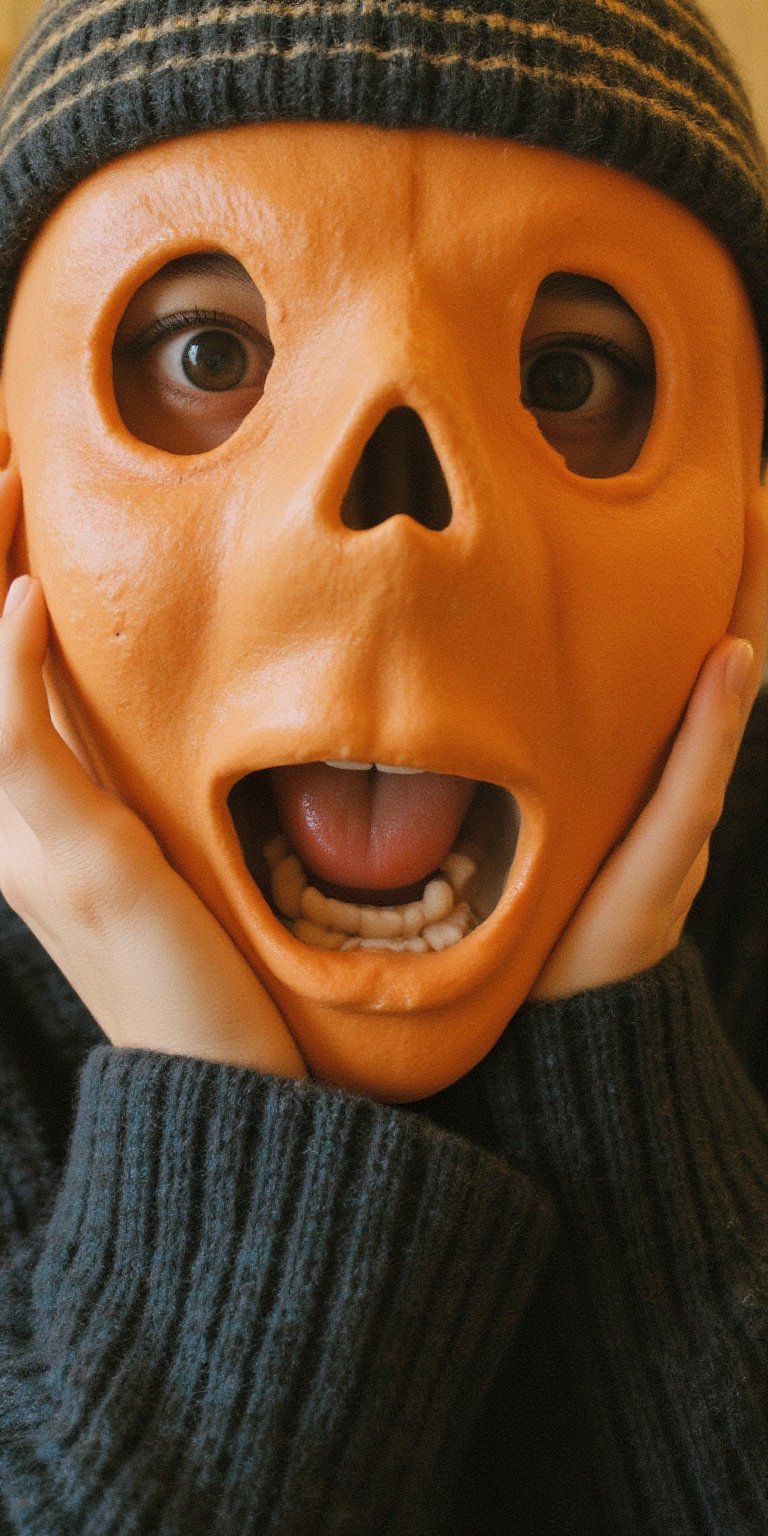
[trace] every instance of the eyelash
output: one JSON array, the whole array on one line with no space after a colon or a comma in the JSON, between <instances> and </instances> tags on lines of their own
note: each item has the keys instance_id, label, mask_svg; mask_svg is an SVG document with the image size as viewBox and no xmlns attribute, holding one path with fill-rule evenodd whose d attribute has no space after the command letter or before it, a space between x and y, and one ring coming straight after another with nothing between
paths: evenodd
<instances>
[{"instance_id":1,"label":"eyelash","mask_svg":"<svg viewBox=\"0 0 768 1536\"><path fill-rule=\"evenodd\" d=\"M637 358L609 338L595 333L580 333L571 331L544 336L521 356L521 362L525 363L544 352L563 349L588 351L616 364L632 380L648 384L654 381L654 369L639 362Z\"/></svg>"},{"instance_id":2,"label":"eyelash","mask_svg":"<svg viewBox=\"0 0 768 1536\"><path fill-rule=\"evenodd\" d=\"M248 338L272 359L275 351L261 333L219 311L195 308L158 318L144 331L122 343L119 354L128 360L143 357L159 342L173 335L203 326L217 326ZM544 337L520 357L523 365L538 355L562 347L589 351L620 367L625 374L635 381L648 384L653 382L654 370L645 366L611 339L594 333L564 332Z\"/></svg>"},{"instance_id":3,"label":"eyelash","mask_svg":"<svg viewBox=\"0 0 768 1536\"><path fill-rule=\"evenodd\" d=\"M215 327L229 331L249 339L263 351L272 360L275 351L261 333L237 319L218 311L196 308L159 317L151 323L149 327L136 336L126 339L120 346L118 356L128 359L136 359L146 355L157 343L171 336L204 327Z\"/></svg>"}]
</instances>

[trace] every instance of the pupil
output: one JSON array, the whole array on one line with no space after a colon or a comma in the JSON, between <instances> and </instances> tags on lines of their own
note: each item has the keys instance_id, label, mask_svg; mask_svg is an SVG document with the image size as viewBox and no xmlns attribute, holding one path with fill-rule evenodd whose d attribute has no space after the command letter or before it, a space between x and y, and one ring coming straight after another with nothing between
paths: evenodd
<instances>
[{"instance_id":1,"label":"pupil","mask_svg":"<svg viewBox=\"0 0 768 1536\"><path fill-rule=\"evenodd\" d=\"M525 404L542 410L571 411L579 408L588 400L593 388L592 371L584 360L573 353L554 352L542 356L533 363L528 374Z\"/></svg>"},{"instance_id":2,"label":"pupil","mask_svg":"<svg viewBox=\"0 0 768 1536\"><path fill-rule=\"evenodd\" d=\"M187 377L199 389L210 391L221 391L236 388L241 382L247 369L247 358L245 348L239 338L227 332L213 330L199 333L185 347L181 364Z\"/></svg>"}]
</instances>

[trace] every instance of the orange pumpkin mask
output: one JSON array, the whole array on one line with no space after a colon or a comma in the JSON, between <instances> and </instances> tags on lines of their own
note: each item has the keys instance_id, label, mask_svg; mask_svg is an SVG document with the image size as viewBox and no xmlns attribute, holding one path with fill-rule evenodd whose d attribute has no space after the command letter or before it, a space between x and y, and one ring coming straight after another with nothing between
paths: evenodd
<instances>
[{"instance_id":1,"label":"orange pumpkin mask","mask_svg":"<svg viewBox=\"0 0 768 1536\"><path fill-rule=\"evenodd\" d=\"M595 872L646 796L705 653L738 619L739 594L762 509L758 461L762 414L761 364L753 319L734 264L713 237L682 208L633 178L538 148L424 132L273 123L200 135L111 163L65 199L34 244L17 289L6 345L4 383L9 430L22 478L25 509L11 564L40 574L53 622L52 689L97 775L135 808L265 981L314 1073L387 1098L413 1099L445 1086L484 1056L523 999ZM440 807L430 809L427 778L379 774L390 882L407 887L442 859L477 783L469 813L477 872L467 890L471 931L444 950L323 949L295 935L274 905L262 846L277 832L271 768L343 761L429 770ZM190 453L151 445L152 423L132 432L114 394L113 343L129 304L151 276L189 253L215 251L237 259L263 295L274 357L260 400L216 447ZM653 419L633 462L603 474L570 469L520 398L520 343L541 283L555 273L579 274L611 286L647 330L655 361ZM376 481L359 469L378 427L381 473L402 428L428 474L417 490L390 487L387 509L368 515ZM322 864L323 817L289 772L281 804ZM376 886L373 854L362 878L339 883ZM335 873L333 848L315 887Z\"/></svg>"}]
</instances>

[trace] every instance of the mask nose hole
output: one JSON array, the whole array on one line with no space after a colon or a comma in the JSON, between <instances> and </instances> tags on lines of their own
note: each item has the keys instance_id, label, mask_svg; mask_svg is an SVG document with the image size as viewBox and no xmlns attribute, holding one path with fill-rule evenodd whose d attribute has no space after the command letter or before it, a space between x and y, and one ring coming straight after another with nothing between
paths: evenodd
<instances>
[{"instance_id":1,"label":"mask nose hole","mask_svg":"<svg viewBox=\"0 0 768 1536\"><path fill-rule=\"evenodd\" d=\"M448 487L428 433L417 413L409 407L395 407L387 413L366 444L341 505L341 520L348 529L361 530L375 528L394 515L407 515L427 529L438 531L446 528L451 521L452 511Z\"/></svg>"}]
</instances>

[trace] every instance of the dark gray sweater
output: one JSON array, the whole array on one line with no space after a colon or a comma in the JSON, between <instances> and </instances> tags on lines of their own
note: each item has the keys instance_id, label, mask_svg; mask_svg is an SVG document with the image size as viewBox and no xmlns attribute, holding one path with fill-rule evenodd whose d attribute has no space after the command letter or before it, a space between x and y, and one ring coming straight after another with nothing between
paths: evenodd
<instances>
[{"instance_id":1,"label":"dark gray sweater","mask_svg":"<svg viewBox=\"0 0 768 1536\"><path fill-rule=\"evenodd\" d=\"M520 1011L491 1055L462 1083L422 1105L397 1110L331 1089L188 1059L112 1048L22 924L5 909L0 920L1 1034L0 1534L6 1536L253 1536L504 1535L743 1536L768 1530L768 1117L748 1073L766 1089L768 919L766 749L767 699L759 701L691 926L705 961L688 940L666 962L623 985Z\"/></svg>"}]
</instances>

